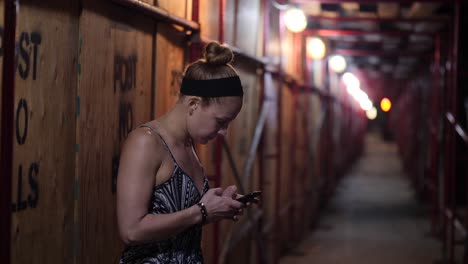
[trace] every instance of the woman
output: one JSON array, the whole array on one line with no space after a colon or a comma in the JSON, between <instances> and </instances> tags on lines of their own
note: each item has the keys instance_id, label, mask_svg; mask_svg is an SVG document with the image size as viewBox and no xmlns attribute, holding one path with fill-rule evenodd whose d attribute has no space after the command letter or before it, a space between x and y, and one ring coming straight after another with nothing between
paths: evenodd
<instances>
[{"instance_id":1,"label":"woman","mask_svg":"<svg viewBox=\"0 0 468 264\"><path fill-rule=\"evenodd\" d=\"M228 48L213 41L205 47L204 58L193 63L187 67L182 81L180 98L172 110L160 118L149 122L132 131L125 142L122 150L117 185L117 212L120 234L127 247L120 260L120 264L149 263L203 263L201 248L202 225L219 221L225 219L236 220L242 213L243 204L233 199L237 197L235 186L230 186L224 190L220 188L209 189L207 179L194 148L195 143L205 144L219 135L225 135L229 124L238 114L242 106L243 92L239 77L233 67L229 64L233 58L233 52Z\"/></svg>"}]
</instances>

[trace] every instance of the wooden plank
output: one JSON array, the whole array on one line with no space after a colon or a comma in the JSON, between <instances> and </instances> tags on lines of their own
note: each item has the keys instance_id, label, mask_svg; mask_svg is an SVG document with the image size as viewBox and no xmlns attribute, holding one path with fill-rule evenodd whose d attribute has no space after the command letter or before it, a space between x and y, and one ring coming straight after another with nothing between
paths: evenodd
<instances>
[{"instance_id":1,"label":"wooden plank","mask_svg":"<svg viewBox=\"0 0 468 264\"><path fill-rule=\"evenodd\" d=\"M265 97L270 100L270 110L266 122L264 142L264 155L263 159L264 167L264 180L262 188L262 209L264 213L263 221L265 226L271 226L275 220L275 208L276 202L279 197L276 191L276 173L279 163L276 158L278 153L276 138L278 132L278 124L277 113L278 109L277 105L279 86L279 84L273 80L271 74L267 74L265 78ZM267 259L267 263L271 263L275 255L275 245L278 241L277 232L271 232L272 233L265 235L266 242L265 245L265 254Z\"/></svg>"},{"instance_id":2,"label":"wooden plank","mask_svg":"<svg viewBox=\"0 0 468 264\"><path fill-rule=\"evenodd\" d=\"M79 247L77 263L117 263L124 247L119 236L115 212L115 195L119 156L122 143L130 131L140 124L149 120L151 116L152 76L153 72L152 65L154 22L146 17L130 12L109 2L97 1L83 1L83 10L80 22L81 42L80 55L81 75L80 73L78 95L80 99L81 110L77 122L77 139L79 146L79 152L77 156L77 182L79 182L78 213L77 219Z\"/></svg>"},{"instance_id":3,"label":"wooden plank","mask_svg":"<svg viewBox=\"0 0 468 264\"><path fill-rule=\"evenodd\" d=\"M230 124L226 138L238 170L241 175L248 158L250 147L253 141L256 125L259 115L259 93L260 89L258 77L254 69L239 60L238 63L233 65L236 69L241 79L244 90L243 106L240 112L234 121ZM235 179L233 172L226 158L226 156L223 152L223 159L221 181L221 187L225 188L230 185L239 185ZM235 234L240 225L247 220L244 216L239 224L230 222L223 222L220 240L224 242L231 239L233 234ZM254 167L248 182L244 186L245 192L250 192L259 188L258 183L258 170ZM228 254L233 254L241 258L248 260L250 251L245 251L243 247L236 245L234 249Z\"/></svg>"},{"instance_id":4,"label":"wooden plank","mask_svg":"<svg viewBox=\"0 0 468 264\"><path fill-rule=\"evenodd\" d=\"M51 1L46 6L36 1L22 1L17 23L18 60L15 93L16 121L14 154L12 235L11 239L12 251L12 263L73 263L73 191L75 140L75 99L77 75L76 71L78 34L78 1Z\"/></svg>"},{"instance_id":5,"label":"wooden plank","mask_svg":"<svg viewBox=\"0 0 468 264\"><path fill-rule=\"evenodd\" d=\"M175 31L171 26L162 24L157 24L156 51L156 69L155 73L157 86L156 93L156 117L159 117L171 109L178 100L180 86L184 69L184 54L186 45L184 35L182 32Z\"/></svg>"},{"instance_id":6,"label":"wooden plank","mask_svg":"<svg viewBox=\"0 0 468 264\"><path fill-rule=\"evenodd\" d=\"M293 200L290 185L293 184L294 175L292 175L293 161L291 160L292 142L293 136L291 132L292 123L293 119L292 115L295 114L293 108L293 96L291 91L287 86L283 85L281 91L282 95L282 117L281 142L282 146L281 155L281 177L280 181L281 185L280 205L280 213L285 205L289 204ZM280 227L280 237L282 238L280 244L282 249L288 248L288 241L290 241L291 217L289 217L287 213L282 219Z\"/></svg>"},{"instance_id":7,"label":"wooden plank","mask_svg":"<svg viewBox=\"0 0 468 264\"><path fill-rule=\"evenodd\" d=\"M218 40L220 36L219 35L219 16L220 0L199 0L199 17L200 21L199 22L201 27L201 31L200 33L202 37L211 40Z\"/></svg>"},{"instance_id":8,"label":"wooden plank","mask_svg":"<svg viewBox=\"0 0 468 264\"><path fill-rule=\"evenodd\" d=\"M163 9L176 16L187 19L191 19L191 2L192 0L175 1L171 0L156 0L155 5ZM153 1L151 0L146 0L149 1Z\"/></svg>"}]
</instances>

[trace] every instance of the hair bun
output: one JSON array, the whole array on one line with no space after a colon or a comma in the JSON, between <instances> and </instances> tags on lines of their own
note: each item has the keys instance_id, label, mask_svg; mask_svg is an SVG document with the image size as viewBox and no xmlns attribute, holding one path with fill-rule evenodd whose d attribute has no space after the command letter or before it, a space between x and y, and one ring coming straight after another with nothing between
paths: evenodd
<instances>
[{"instance_id":1,"label":"hair bun","mask_svg":"<svg viewBox=\"0 0 468 264\"><path fill-rule=\"evenodd\" d=\"M216 65L225 65L230 63L233 61L234 55L231 49L225 45L221 45L217 42L210 42L205 46L203 55L206 61L206 63Z\"/></svg>"}]
</instances>

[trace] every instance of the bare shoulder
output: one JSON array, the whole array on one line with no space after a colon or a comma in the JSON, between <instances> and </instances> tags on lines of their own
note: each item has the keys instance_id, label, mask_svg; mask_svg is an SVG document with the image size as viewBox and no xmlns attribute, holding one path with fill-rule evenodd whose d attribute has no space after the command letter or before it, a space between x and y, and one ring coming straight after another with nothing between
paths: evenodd
<instances>
[{"instance_id":1,"label":"bare shoulder","mask_svg":"<svg viewBox=\"0 0 468 264\"><path fill-rule=\"evenodd\" d=\"M157 167L161 164L163 158L161 155L164 147L160 140L158 140L158 135L150 129L145 127L141 127L133 130L128 136L123 145L121 158L134 161L140 164L142 162L151 164Z\"/></svg>"},{"instance_id":2,"label":"bare shoulder","mask_svg":"<svg viewBox=\"0 0 468 264\"><path fill-rule=\"evenodd\" d=\"M158 152L164 148L160 140L158 140L158 135L153 131L149 128L145 127L141 127L137 128L130 132L126 140L125 139L124 147L131 148L135 148L141 150L151 151Z\"/></svg>"}]
</instances>

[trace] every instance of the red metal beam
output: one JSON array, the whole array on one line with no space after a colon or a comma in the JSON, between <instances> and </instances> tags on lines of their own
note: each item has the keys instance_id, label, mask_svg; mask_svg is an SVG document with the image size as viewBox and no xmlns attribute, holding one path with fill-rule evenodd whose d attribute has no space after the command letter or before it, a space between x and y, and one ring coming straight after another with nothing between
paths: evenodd
<instances>
[{"instance_id":1,"label":"red metal beam","mask_svg":"<svg viewBox=\"0 0 468 264\"><path fill-rule=\"evenodd\" d=\"M351 49L336 49L332 52L345 56L379 56L383 57L388 56L419 56L424 55L429 53L431 52L427 52L405 51L396 50L398 51L373 50L369 50Z\"/></svg>"},{"instance_id":2,"label":"red metal beam","mask_svg":"<svg viewBox=\"0 0 468 264\"><path fill-rule=\"evenodd\" d=\"M219 42L223 43L224 41L225 36L224 31L225 11L225 5L226 7L225 1L227 0L219 0L219 16L218 27L219 25L218 36Z\"/></svg>"},{"instance_id":3,"label":"red metal beam","mask_svg":"<svg viewBox=\"0 0 468 264\"><path fill-rule=\"evenodd\" d=\"M1 181L0 188L0 258L3 263L9 264L11 260L11 202L12 194L11 189L12 185L13 163L13 141L14 109L15 93L14 89L15 85L15 64L14 60L15 48L16 12L16 1L12 0L8 0L4 2L4 37L3 46L4 50L2 87L1 91L2 95L1 118L1 125L2 129L1 136L0 169L0 177Z\"/></svg>"},{"instance_id":4,"label":"red metal beam","mask_svg":"<svg viewBox=\"0 0 468 264\"><path fill-rule=\"evenodd\" d=\"M417 0L419 1L411 0L380 0L377 2L387 2L403 4L409 4L417 2L422 3L452 3L455 1L445 0ZM315 2L324 3L340 4L343 3L375 3L378 1L374 0L315 0ZM312 1L310 0L291 0L292 3L309 3Z\"/></svg>"},{"instance_id":5,"label":"red metal beam","mask_svg":"<svg viewBox=\"0 0 468 264\"><path fill-rule=\"evenodd\" d=\"M449 22L449 17L437 17L415 18L406 18L396 17L392 18L376 17L358 17L354 16L344 17L343 16L337 17L315 16L307 16L308 21L319 21L342 22L356 22L360 21L379 22L400 22L409 23L432 22Z\"/></svg>"},{"instance_id":6,"label":"red metal beam","mask_svg":"<svg viewBox=\"0 0 468 264\"><path fill-rule=\"evenodd\" d=\"M330 29L313 29L309 30L302 31L304 35L310 36L314 35L326 37L341 36L355 36L374 35L378 35L399 36L415 35L422 36L427 36L432 38L435 34L429 33L425 33L406 31L370 31L352 30Z\"/></svg>"}]
</instances>

